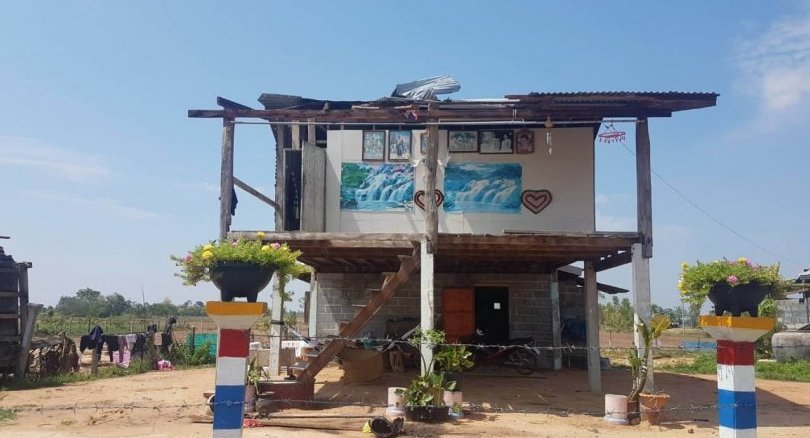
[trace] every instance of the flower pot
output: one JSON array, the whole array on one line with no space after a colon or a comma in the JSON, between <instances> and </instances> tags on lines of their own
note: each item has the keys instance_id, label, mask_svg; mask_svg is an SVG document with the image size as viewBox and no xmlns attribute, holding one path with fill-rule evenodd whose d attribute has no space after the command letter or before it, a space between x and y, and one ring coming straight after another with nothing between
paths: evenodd
<instances>
[{"instance_id":1,"label":"flower pot","mask_svg":"<svg viewBox=\"0 0 810 438\"><path fill-rule=\"evenodd\" d=\"M274 399L275 395L274 392L264 392L256 395L255 404L255 408L257 412L260 416L266 416L276 411L276 402Z\"/></svg>"},{"instance_id":2,"label":"flower pot","mask_svg":"<svg viewBox=\"0 0 810 438\"><path fill-rule=\"evenodd\" d=\"M407 388L399 387L388 387L388 406L386 409L385 414L391 417L397 417L405 415L404 406L405 403L404 398L404 392Z\"/></svg>"},{"instance_id":3,"label":"flower pot","mask_svg":"<svg viewBox=\"0 0 810 438\"><path fill-rule=\"evenodd\" d=\"M639 402L642 419L647 421L652 425L656 425L660 424L661 411L668 403L670 396L662 393L650 394L643 393L639 395Z\"/></svg>"},{"instance_id":4,"label":"flower pot","mask_svg":"<svg viewBox=\"0 0 810 438\"><path fill-rule=\"evenodd\" d=\"M443 422L447 420L449 412L449 406L405 406L405 410L406 418L411 421L434 423Z\"/></svg>"},{"instance_id":5,"label":"flower pot","mask_svg":"<svg viewBox=\"0 0 810 438\"><path fill-rule=\"evenodd\" d=\"M210 277L212 282L220 291L222 301L230 302L236 297L246 297L248 302L256 302L258 293L266 287L270 281L276 269L274 266L263 266L251 263L222 262L212 266L210 270Z\"/></svg>"},{"instance_id":6,"label":"flower pot","mask_svg":"<svg viewBox=\"0 0 810 438\"><path fill-rule=\"evenodd\" d=\"M764 286L757 282L752 282L732 287L727 282L715 284L709 291L708 297L715 307L715 315L722 316L725 311L730 311L732 316L739 317L744 312L748 312L751 317L758 317L758 306L764 299L768 295L772 292L770 288Z\"/></svg>"},{"instance_id":7,"label":"flower pot","mask_svg":"<svg viewBox=\"0 0 810 438\"><path fill-rule=\"evenodd\" d=\"M462 391L445 391L443 398L444 403L450 408L449 415L456 418L460 418L464 415L461 410L462 400L463 395Z\"/></svg>"},{"instance_id":8,"label":"flower pot","mask_svg":"<svg viewBox=\"0 0 810 438\"><path fill-rule=\"evenodd\" d=\"M605 394L605 415L602 420L612 424L627 425L628 423L628 405L627 396L614 394Z\"/></svg>"},{"instance_id":9,"label":"flower pot","mask_svg":"<svg viewBox=\"0 0 810 438\"><path fill-rule=\"evenodd\" d=\"M255 411L256 389L253 385L246 385L245 390L245 394L243 410L244 413L250 413Z\"/></svg>"}]
</instances>

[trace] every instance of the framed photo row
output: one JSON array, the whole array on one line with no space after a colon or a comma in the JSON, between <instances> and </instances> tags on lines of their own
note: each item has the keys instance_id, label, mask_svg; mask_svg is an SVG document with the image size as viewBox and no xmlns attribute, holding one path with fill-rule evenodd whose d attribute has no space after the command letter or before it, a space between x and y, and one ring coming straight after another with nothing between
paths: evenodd
<instances>
[{"instance_id":1,"label":"framed photo row","mask_svg":"<svg viewBox=\"0 0 810 438\"><path fill-rule=\"evenodd\" d=\"M452 153L509 154L530 154L535 152L535 138L534 131L530 129L514 130L506 129L473 130L465 129L447 130L447 143L448 151ZM362 160L373 162L407 162L411 160L414 136L411 130L363 130ZM419 134L419 149L421 154L427 154L429 145L427 132Z\"/></svg>"},{"instance_id":2,"label":"framed photo row","mask_svg":"<svg viewBox=\"0 0 810 438\"><path fill-rule=\"evenodd\" d=\"M412 132L409 130L392 130L390 131L378 130L363 131L362 150L362 161L377 161L406 162L411 160L412 150ZM388 141L386 146L386 132Z\"/></svg>"}]
</instances>

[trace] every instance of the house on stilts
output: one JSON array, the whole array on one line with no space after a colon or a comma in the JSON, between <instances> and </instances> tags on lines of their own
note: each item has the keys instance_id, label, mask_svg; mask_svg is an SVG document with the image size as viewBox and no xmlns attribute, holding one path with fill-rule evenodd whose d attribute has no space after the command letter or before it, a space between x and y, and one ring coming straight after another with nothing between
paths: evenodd
<instances>
[{"instance_id":1,"label":"house on stilts","mask_svg":"<svg viewBox=\"0 0 810 438\"><path fill-rule=\"evenodd\" d=\"M346 339L368 334L375 338L398 334L408 317L424 329L440 328L454 341L482 328L494 343L529 336L546 349L539 365L557 370L564 365L564 335L581 338L581 362L587 365L590 390L601 393L597 273L632 262L634 310L640 320L650 318L650 259L653 255L649 118L670 117L675 112L715 106L717 93L649 92L572 92L509 95L502 99L458 100L427 100L393 97L370 101L336 101L266 93L258 99L265 109L254 109L219 97L217 110L189 110L189 118L220 118L223 123L220 226L220 239L258 232L230 230L232 190L235 185L275 208L275 230L266 230L265 240L285 243L303 253L300 260L313 268L308 306L309 336L336 336L298 376L300 382L310 381L346 344ZM638 230L631 233L595 229L595 144L604 122L612 121L635 128ZM264 195L236 177L233 170L234 130L245 119L269 124L276 141L275 196ZM271 350L271 370L278 373L279 336ZM280 321L280 299L273 298L272 319ZM620 141L621 132L612 129L603 136ZM584 269L571 270L571 263L583 262ZM606 292L621 291L604 285Z\"/></svg>"}]
</instances>

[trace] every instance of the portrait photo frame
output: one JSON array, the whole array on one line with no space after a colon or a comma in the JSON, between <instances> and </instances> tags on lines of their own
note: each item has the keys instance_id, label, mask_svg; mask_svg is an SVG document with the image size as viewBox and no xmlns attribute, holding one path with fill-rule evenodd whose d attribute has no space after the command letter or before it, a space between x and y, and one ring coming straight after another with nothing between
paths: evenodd
<instances>
[{"instance_id":1,"label":"portrait photo frame","mask_svg":"<svg viewBox=\"0 0 810 438\"><path fill-rule=\"evenodd\" d=\"M448 151L452 153L473 153L478 152L478 144L479 132L475 130L448 130Z\"/></svg>"},{"instance_id":2,"label":"portrait photo frame","mask_svg":"<svg viewBox=\"0 0 810 438\"><path fill-rule=\"evenodd\" d=\"M515 136L515 153L520 154L529 154L534 153L535 149L535 138L534 131L530 129L524 129L516 131Z\"/></svg>"},{"instance_id":3,"label":"portrait photo frame","mask_svg":"<svg viewBox=\"0 0 810 438\"><path fill-rule=\"evenodd\" d=\"M479 152L482 154L512 154L514 151L514 131L510 130L481 130L479 133Z\"/></svg>"},{"instance_id":4,"label":"portrait photo frame","mask_svg":"<svg viewBox=\"0 0 810 438\"><path fill-rule=\"evenodd\" d=\"M421 133L420 134L420 152L423 156L428 154L429 146L429 135L427 132L423 132Z\"/></svg>"},{"instance_id":5,"label":"portrait photo frame","mask_svg":"<svg viewBox=\"0 0 810 438\"><path fill-rule=\"evenodd\" d=\"M409 130L391 130L388 134L388 161L395 162L410 161L412 157L412 132Z\"/></svg>"},{"instance_id":6,"label":"portrait photo frame","mask_svg":"<svg viewBox=\"0 0 810 438\"><path fill-rule=\"evenodd\" d=\"M369 130L363 131L362 146L362 161L379 162L385 161L386 143L386 131L380 130Z\"/></svg>"}]
</instances>

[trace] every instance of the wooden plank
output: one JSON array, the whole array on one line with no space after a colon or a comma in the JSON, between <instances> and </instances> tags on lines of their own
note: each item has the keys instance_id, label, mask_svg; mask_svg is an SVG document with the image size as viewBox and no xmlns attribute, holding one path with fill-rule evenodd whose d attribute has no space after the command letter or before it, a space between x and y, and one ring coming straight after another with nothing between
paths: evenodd
<instances>
[{"instance_id":1,"label":"wooden plank","mask_svg":"<svg viewBox=\"0 0 810 438\"><path fill-rule=\"evenodd\" d=\"M402 233L336 233L328 232L324 233L308 232L280 232L266 231L266 240L272 239L278 241L303 241L310 240L318 242L329 241L387 241L420 242L420 234ZM253 235L260 230L254 231L238 231L231 233L231 237L237 238L246 235ZM411 248L412 244L408 243Z\"/></svg>"},{"instance_id":2,"label":"wooden plank","mask_svg":"<svg viewBox=\"0 0 810 438\"><path fill-rule=\"evenodd\" d=\"M599 331L599 319L598 296L596 277L596 272L592 262L586 261L584 264L585 294L586 314L586 339L588 371L588 379L590 391L596 393L601 393L601 377Z\"/></svg>"},{"instance_id":3,"label":"wooden plank","mask_svg":"<svg viewBox=\"0 0 810 438\"><path fill-rule=\"evenodd\" d=\"M632 257L630 251L625 251L623 252L617 253L609 255L594 263L595 269L598 272L602 271L623 265L631 262Z\"/></svg>"},{"instance_id":4,"label":"wooden plank","mask_svg":"<svg viewBox=\"0 0 810 438\"><path fill-rule=\"evenodd\" d=\"M446 288L442 290L442 301L443 325L442 329L445 333L447 342L453 343L458 341L475 333L474 290L471 288Z\"/></svg>"},{"instance_id":5,"label":"wooden plank","mask_svg":"<svg viewBox=\"0 0 810 438\"><path fill-rule=\"evenodd\" d=\"M308 142L303 145L302 176L301 231L310 232L325 232L325 211L326 175L326 150L318 147L312 142ZM312 130L311 134L314 141L314 126L311 126Z\"/></svg>"},{"instance_id":6,"label":"wooden plank","mask_svg":"<svg viewBox=\"0 0 810 438\"><path fill-rule=\"evenodd\" d=\"M317 374L342 350L346 343L345 338L350 338L357 334L390 299L409 279L418 268L420 259L419 248L415 248L412 257L401 260L399 269L395 275L387 277L380 292L374 295L369 302L339 334L340 338L332 340L320 354L307 367L298 377L299 381L313 380Z\"/></svg>"},{"instance_id":7,"label":"wooden plank","mask_svg":"<svg viewBox=\"0 0 810 438\"><path fill-rule=\"evenodd\" d=\"M268 197L244 182L234 176L233 179L234 185L239 188L252 195L275 209L279 209L280 207L278 203Z\"/></svg>"},{"instance_id":8,"label":"wooden plank","mask_svg":"<svg viewBox=\"0 0 810 438\"><path fill-rule=\"evenodd\" d=\"M284 157L284 150L288 147L286 133L288 128L284 126L276 126L276 150L275 198L276 202L279 206L275 211L275 231L285 231L284 214L285 205L284 201L285 185L283 155Z\"/></svg>"},{"instance_id":9,"label":"wooden plank","mask_svg":"<svg viewBox=\"0 0 810 438\"><path fill-rule=\"evenodd\" d=\"M291 148L296 150L301 149L301 138L300 134L301 130L297 120L293 122L295 123L290 126L291 134L292 141Z\"/></svg>"},{"instance_id":10,"label":"wooden plank","mask_svg":"<svg viewBox=\"0 0 810 438\"><path fill-rule=\"evenodd\" d=\"M433 125L428 128L429 146L427 157L425 159L425 200L425 226L427 242L426 249L428 253L434 253L438 244L438 207L434 196L436 185L438 162L439 136L438 126Z\"/></svg>"},{"instance_id":11,"label":"wooden plank","mask_svg":"<svg viewBox=\"0 0 810 438\"><path fill-rule=\"evenodd\" d=\"M235 110L254 110L250 107L219 96L217 98L217 105L218 105L226 109Z\"/></svg>"},{"instance_id":12,"label":"wooden plank","mask_svg":"<svg viewBox=\"0 0 810 438\"><path fill-rule=\"evenodd\" d=\"M0 292L0 298L16 298L20 295L19 294L18 292Z\"/></svg>"},{"instance_id":13,"label":"wooden plank","mask_svg":"<svg viewBox=\"0 0 810 438\"><path fill-rule=\"evenodd\" d=\"M219 239L224 241L227 237L227 233L230 229L232 204L233 180L234 135L234 120L231 118L224 118L223 123L222 146L221 164L220 199L220 226Z\"/></svg>"},{"instance_id":14,"label":"wooden plank","mask_svg":"<svg viewBox=\"0 0 810 438\"><path fill-rule=\"evenodd\" d=\"M20 311L25 312L26 316L25 321L26 321L25 326L21 327L23 331L22 336L22 340L19 353L15 375L17 379L23 379L27 370L28 358L28 353L30 349L32 339L35 331L37 315L44 305L41 304L27 304L25 308Z\"/></svg>"},{"instance_id":15,"label":"wooden plank","mask_svg":"<svg viewBox=\"0 0 810 438\"><path fill-rule=\"evenodd\" d=\"M643 118L636 125L636 165L637 187L637 216L638 232L641 240L644 258L651 258L653 254L652 206L651 201L651 164L650 141L648 127L648 120Z\"/></svg>"},{"instance_id":16,"label":"wooden plank","mask_svg":"<svg viewBox=\"0 0 810 438\"><path fill-rule=\"evenodd\" d=\"M19 308L20 318L19 326L22 334L22 330L26 326L28 313L26 311L29 301L29 286L28 271L33 265L29 262L17 262L18 276Z\"/></svg>"}]
</instances>

